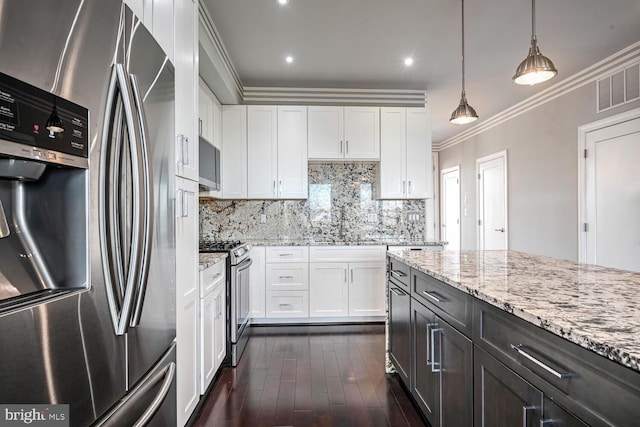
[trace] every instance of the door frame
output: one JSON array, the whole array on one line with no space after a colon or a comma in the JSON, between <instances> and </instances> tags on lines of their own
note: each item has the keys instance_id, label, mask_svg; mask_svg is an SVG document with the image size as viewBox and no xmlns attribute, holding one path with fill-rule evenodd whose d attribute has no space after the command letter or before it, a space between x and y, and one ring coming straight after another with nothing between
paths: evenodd
<instances>
[{"instance_id":1,"label":"door frame","mask_svg":"<svg viewBox=\"0 0 640 427\"><path fill-rule=\"evenodd\" d=\"M461 221L462 216L461 213L461 209L462 205L461 200L460 170L460 164L454 166L440 170L439 180L440 182L440 190L441 196L440 201L445 200L444 198L445 192L443 186L444 184L443 175L453 172L458 172L458 193L459 209L458 216L460 220L458 224L459 233L459 249L460 251L462 246ZM440 227L442 227L442 222L445 218L444 211L445 203L440 203ZM442 230L440 230L441 236L443 235Z\"/></svg>"},{"instance_id":2,"label":"door frame","mask_svg":"<svg viewBox=\"0 0 640 427\"><path fill-rule=\"evenodd\" d=\"M635 119L640 118L640 108L636 108L622 113L589 123L582 125L578 127L578 196L578 261L582 263L588 262L587 257L587 237L584 225L588 223L587 190L587 159L585 153L587 142L587 135L591 132L620 124Z\"/></svg>"},{"instance_id":3,"label":"door frame","mask_svg":"<svg viewBox=\"0 0 640 427\"><path fill-rule=\"evenodd\" d=\"M508 163L507 150L503 150L498 152L476 159L476 226L476 249L481 250L480 246L481 228L480 222L481 204L480 174L480 164L489 161L502 158L504 165L503 177L505 201L504 224L505 229L506 249L509 247L509 236L508 213Z\"/></svg>"}]
</instances>

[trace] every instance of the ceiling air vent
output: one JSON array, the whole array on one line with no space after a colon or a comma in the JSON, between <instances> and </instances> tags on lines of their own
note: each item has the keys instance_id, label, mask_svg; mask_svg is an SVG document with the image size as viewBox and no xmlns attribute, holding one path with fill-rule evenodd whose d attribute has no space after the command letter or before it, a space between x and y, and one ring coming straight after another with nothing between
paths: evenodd
<instances>
[{"instance_id":1,"label":"ceiling air vent","mask_svg":"<svg viewBox=\"0 0 640 427\"><path fill-rule=\"evenodd\" d=\"M597 81L597 112L601 112L624 104L640 98L640 63L636 63L621 70L619 70Z\"/></svg>"}]
</instances>

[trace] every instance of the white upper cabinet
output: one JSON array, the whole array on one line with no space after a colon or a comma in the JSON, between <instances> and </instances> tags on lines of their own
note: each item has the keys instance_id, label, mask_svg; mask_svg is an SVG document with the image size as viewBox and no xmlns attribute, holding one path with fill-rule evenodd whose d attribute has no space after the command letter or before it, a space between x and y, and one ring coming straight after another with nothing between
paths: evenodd
<instances>
[{"instance_id":1,"label":"white upper cabinet","mask_svg":"<svg viewBox=\"0 0 640 427\"><path fill-rule=\"evenodd\" d=\"M222 125L221 170L222 198L227 199L247 199L247 107L242 105L222 105Z\"/></svg>"},{"instance_id":2,"label":"white upper cabinet","mask_svg":"<svg viewBox=\"0 0 640 427\"><path fill-rule=\"evenodd\" d=\"M432 167L430 113L426 108L390 108L382 107L380 114L380 138L381 154L378 181L378 198L387 199L423 199L433 197L432 182Z\"/></svg>"},{"instance_id":3,"label":"white upper cabinet","mask_svg":"<svg viewBox=\"0 0 640 427\"><path fill-rule=\"evenodd\" d=\"M277 107L273 106L247 106L247 162L248 178L247 197L251 199L277 199L278 144L277 139L278 134Z\"/></svg>"},{"instance_id":4,"label":"white upper cabinet","mask_svg":"<svg viewBox=\"0 0 640 427\"><path fill-rule=\"evenodd\" d=\"M247 111L247 149L248 191L247 198L252 199L301 199L306 198L308 193L307 162L307 122L306 107L248 106Z\"/></svg>"},{"instance_id":5,"label":"white upper cabinet","mask_svg":"<svg viewBox=\"0 0 640 427\"><path fill-rule=\"evenodd\" d=\"M312 160L380 160L379 107L349 107L313 106L309 107L308 158Z\"/></svg>"},{"instance_id":6,"label":"white upper cabinet","mask_svg":"<svg viewBox=\"0 0 640 427\"><path fill-rule=\"evenodd\" d=\"M162 48L172 62L174 63L174 0L124 0L124 3L129 6L142 22ZM183 0L176 0L176 9L175 13L177 14L181 8L185 7L193 9L195 6L191 1L189 5L182 5L178 3L187 2ZM176 49L179 53L179 46L176 39ZM197 19L196 25L189 28L197 30ZM183 30L178 29L175 33L178 37L179 32Z\"/></svg>"},{"instance_id":7,"label":"white upper cabinet","mask_svg":"<svg viewBox=\"0 0 640 427\"><path fill-rule=\"evenodd\" d=\"M277 152L278 174L278 199L306 199L308 195L308 174L307 151L307 107L301 106L278 106L278 148Z\"/></svg>"}]
</instances>

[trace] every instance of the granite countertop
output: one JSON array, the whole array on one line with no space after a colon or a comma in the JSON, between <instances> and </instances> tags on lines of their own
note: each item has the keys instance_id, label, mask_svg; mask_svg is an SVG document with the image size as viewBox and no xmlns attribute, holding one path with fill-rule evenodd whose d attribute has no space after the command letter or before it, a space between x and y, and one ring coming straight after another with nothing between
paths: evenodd
<instances>
[{"instance_id":1,"label":"granite countertop","mask_svg":"<svg viewBox=\"0 0 640 427\"><path fill-rule=\"evenodd\" d=\"M388 239L369 239L353 241L330 240L322 241L311 239L246 239L246 242L254 246L341 246L388 246L442 246L447 242L433 241L409 241L401 239Z\"/></svg>"},{"instance_id":2,"label":"granite countertop","mask_svg":"<svg viewBox=\"0 0 640 427\"><path fill-rule=\"evenodd\" d=\"M204 270L220 262L224 261L228 257L227 253L199 253L199 271Z\"/></svg>"},{"instance_id":3,"label":"granite countertop","mask_svg":"<svg viewBox=\"0 0 640 427\"><path fill-rule=\"evenodd\" d=\"M418 251L388 251L390 256L518 317L634 370L640 371L640 273L591 265L513 251Z\"/></svg>"}]
</instances>

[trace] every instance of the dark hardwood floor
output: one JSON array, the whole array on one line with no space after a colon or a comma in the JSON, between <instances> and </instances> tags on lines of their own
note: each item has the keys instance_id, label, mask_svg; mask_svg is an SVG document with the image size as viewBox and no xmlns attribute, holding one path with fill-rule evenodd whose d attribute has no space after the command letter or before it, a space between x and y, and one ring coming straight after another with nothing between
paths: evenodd
<instances>
[{"instance_id":1,"label":"dark hardwood floor","mask_svg":"<svg viewBox=\"0 0 640 427\"><path fill-rule=\"evenodd\" d=\"M198 426L244 426L259 427L290 426L301 427L408 426L412 427L425 425L400 384L397 375L387 375L384 371L384 325L333 325L332 326L254 327L246 350L237 368L223 368L193 425Z\"/></svg>"}]
</instances>

